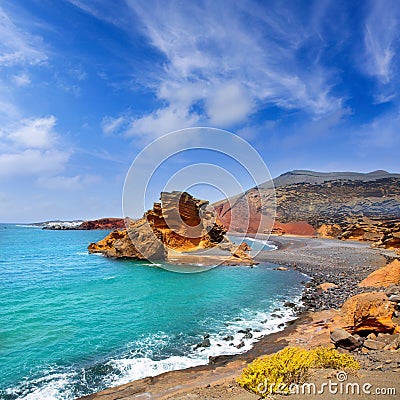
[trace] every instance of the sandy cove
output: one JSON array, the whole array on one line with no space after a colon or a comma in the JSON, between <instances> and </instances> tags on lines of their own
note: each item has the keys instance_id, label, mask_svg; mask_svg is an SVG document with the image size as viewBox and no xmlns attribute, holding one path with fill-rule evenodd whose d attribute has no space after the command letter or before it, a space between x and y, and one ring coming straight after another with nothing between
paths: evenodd
<instances>
[{"instance_id":1,"label":"sandy cove","mask_svg":"<svg viewBox=\"0 0 400 400\"><path fill-rule=\"evenodd\" d=\"M338 311L331 309L331 301L337 307L341 305L345 299L352 295L369 289L359 288L357 284L373 271L387 264L387 262L399 257L392 251L370 248L367 243L288 236L271 236L271 240L279 246L278 250L259 253L257 260L261 262L268 262L293 267L311 276L313 280L307 291L308 298L304 298L305 306L298 319L288 324L283 331L271 334L260 339L250 351L239 355L215 357L210 364L167 373L142 379L86 396L80 399L112 400L121 399L195 399L202 400L217 399L256 400L257 396L249 393L235 383L235 379L249 362L262 355L273 353L289 345L313 346L330 344L329 331L329 323ZM400 392L400 383L398 379L400 368L400 358L399 351L391 352L386 351L361 359L362 369L353 377L352 382L369 382L378 388L395 387L398 396ZM316 287L325 280L339 285L338 295L333 300L326 298ZM328 370L321 370L315 372L310 380L316 383L325 381L333 376L335 372ZM376 398L395 399L397 395L391 396L360 395L356 398L372 399ZM326 393L317 397L331 399L333 394ZM290 395L290 399L305 398L300 395ZM337 394L337 398L352 398Z\"/></svg>"}]
</instances>

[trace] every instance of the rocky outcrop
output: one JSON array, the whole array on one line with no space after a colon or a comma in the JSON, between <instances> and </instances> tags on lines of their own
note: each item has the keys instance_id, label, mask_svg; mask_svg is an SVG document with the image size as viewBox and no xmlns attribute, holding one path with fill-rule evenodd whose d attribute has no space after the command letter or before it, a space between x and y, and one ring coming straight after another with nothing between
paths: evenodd
<instances>
[{"instance_id":1,"label":"rocky outcrop","mask_svg":"<svg viewBox=\"0 0 400 400\"><path fill-rule=\"evenodd\" d=\"M122 218L101 218L103 219L91 220L85 221L78 226L77 229L82 230L106 230L125 229L125 220Z\"/></svg>"},{"instance_id":2,"label":"rocky outcrop","mask_svg":"<svg viewBox=\"0 0 400 400\"><path fill-rule=\"evenodd\" d=\"M330 225L324 224L322 224L317 230L318 236L324 238L338 238L342 233L342 228L337 224Z\"/></svg>"},{"instance_id":3,"label":"rocky outcrop","mask_svg":"<svg viewBox=\"0 0 400 400\"><path fill-rule=\"evenodd\" d=\"M112 232L103 239L96 243L91 243L88 247L89 253L101 253L107 257L125 259L148 260L162 260L166 258L166 251L161 241L154 239L154 234L152 230L145 220L142 219L133 224L128 230L117 231L117 230ZM141 241L140 251L135 245L131 238L131 236Z\"/></svg>"},{"instance_id":4,"label":"rocky outcrop","mask_svg":"<svg viewBox=\"0 0 400 400\"><path fill-rule=\"evenodd\" d=\"M161 192L161 203L155 203L152 209L146 212L142 219L128 222L128 228L122 231L113 231L105 238L96 243L91 243L87 249L92 253L101 253L108 257L137 259L138 260L163 260L168 259L168 252L190 252L212 248L221 245L222 250L232 251L232 256L237 262L248 264L252 263L252 259L243 246L236 247L225 237L226 229L209 206L209 202L197 199L185 192Z\"/></svg>"},{"instance_id":5,"label":"rocky outcrop","mask_svg":"<svg viewBox=\"0 0 400 400\"><path fill-rule=\"evenodd\" d=\"M343 305L340 312L340 317L337 322L340 327L350 333L371 332L377 332L392 333L395 331L397 324L392 321L394 314L396 304L388 299L385 293L381 292L366 292L349 298Z\"/></svg>"},{"instance_id":6,"label":"rocky outcrop","mask_svg":"<svg viewBox=\"0 0 400 400\"><path fill-rule=\"evenodd\" d=\"M297 173L289 173L275 179L276 189L267 184L249 190L242 195L215 204L215 208L224 224L231 230L240 232L271 231L271 225L263 224L263 219L267 221L273 213L276 202L276 218L271 232L278 234L318 235L326 237L361 240L371 242L378 246L394 249L400 248L400 175L389 174L383 171L367 174L341 173L323 174L310 171L297 171Z\"/></svg>"},{"instance_id":7,"label":"rocky outcrop","mask_svg":"<svg viewBox=\"0 0 400 400\"><path fill-rule=\"evenodd\" d=\"M148 211L144 217L149 223L154 231L157 232L162 241L169 249L181 252L214 247L224 239L226 231L225 227L219 220L212 210L208 209L209 205L208 201L196 199L189 194L184 192L161 192L161 203L154 203L153 209Z\"/></svg>"},{"instance_id":8,"label":"rocky outcrop","mask_svg":"<svg viewBox=\"0 0 400 400\"><path fill-rule=\"evenodd\" d=\"M396 350L400 348L400 316L399 312L400 300L400 286L392 285L387 288L385 292L367 292L349 298L344 304L338 314L333 318L330 327L331 333L330 337L335 346L351 351L362 348L361 352L365 354L370 351L391 350Z\"/></svg>"},{"instance_id":9,"label":"rocky outcrop","mask_svg":"<svg viewBox=\"0 0 400 400\"><path fill-rule=\"evenodd\" d=\"M400 285L400 260L394 260L394 261L383 267L373 272L367 277L359 283L359 286L364 287L387 287L391 285Z\"/></svg>"}]
</instances>

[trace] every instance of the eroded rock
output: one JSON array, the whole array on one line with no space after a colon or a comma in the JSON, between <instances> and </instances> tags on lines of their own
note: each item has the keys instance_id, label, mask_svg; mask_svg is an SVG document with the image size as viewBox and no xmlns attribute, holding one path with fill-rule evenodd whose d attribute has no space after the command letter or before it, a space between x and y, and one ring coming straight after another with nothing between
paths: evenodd
<instances>
[{"instance_id":1,"label":"eroded rock","mask_svg":"<svg viewBox=\"0 0 400 400\"><path fill-rule=\"evenodd\" d=\"M336 347L337 347L343 348L350 351L355 350L355 349L360 347L362 343L356 338L343 329L339 328L333 330L330 335L331 340L333 341Z\"/></svg>"},{"instance_id":2,"label":"eroded rock","mask_svg":"<svg viewBox=\"0 0 400 400\"><path fill-rule=\"evenodd\" d=\"M368 292L366 293L362 293L349 298L343 305L340 311L340 318L339 325L344 329L350 333L363 332L384 332L391 333L395 331L397 325L392 320L395 307L394 303L390 302L384 292Z\"/></svg>"},{"instance_id":3,"label":"eroded rock","mask_svg":"<svg viewBox=\"0 0 400 400\"><path fill-rule=\"evenodd\" d=\"M400 260L395 260L383 267L373 272L362 281L359 284L360 287L387 287L393 284L396 285L400 284Z\"/></svg>"},{"instance_id":4,"label":"eroded rock","mask_svg":"<svg viewBox=\"0 0 400 400\"><path fill-rule=\"evenodd\" d=\"M108 257L137 259L162 260L168 258L168 251L183 252L206 249L215 247L222 243L231 251L236 264L254 264L252 258L247 252L250 248L244 242L239 246L234 246L225 235L227 230L209 206L209 202L197 199L185 192L161 192L161 203L155 203L152 209L146 212L142 218L136 221L130 221L127 229L120 231L113 231L108 236L96 243L91 243L87 249L92 253L101 253Z\"/></svg>"}]
</instances>

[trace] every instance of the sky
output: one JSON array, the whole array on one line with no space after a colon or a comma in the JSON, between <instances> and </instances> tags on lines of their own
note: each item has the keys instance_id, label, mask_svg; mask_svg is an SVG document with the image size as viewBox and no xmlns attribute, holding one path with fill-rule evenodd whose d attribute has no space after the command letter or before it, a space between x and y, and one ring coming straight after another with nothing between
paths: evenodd
<instances>
[{"instance_id":1,"label":"sky","mask_svg":"<svg viewBox=\"0 0 400 400\"><path fill-rule=\"evenodd\" d=\"M261 155L273 176L295 169L368 172L379 169L400 173L400 108L399 89L400 3L396 0L343 0L235 1L67 0L0 0L0 222L29 222L54 219L84 219L122 215L121 201L124 179L132 162L145 146L168 132L189 127L204 126L229 130L249 142Z\"/></svg>"}]
</instances>

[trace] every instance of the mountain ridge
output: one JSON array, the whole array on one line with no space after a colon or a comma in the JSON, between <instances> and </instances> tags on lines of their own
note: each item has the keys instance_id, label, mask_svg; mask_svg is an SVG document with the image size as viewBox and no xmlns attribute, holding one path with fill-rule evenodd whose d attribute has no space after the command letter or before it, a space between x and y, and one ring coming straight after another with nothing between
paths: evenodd
<instances>
[{"instance_id":1,"label":"mountain ridge","mask_svg":"<svg viewBox=\"0 0 400 400\"><path fill-rule=\"evenodd\" d=\"M340 172L324 173L311 171L295 170L281 175L273 180L248 190L244 193L215 203L214 206L220 218L230 231L244 233L272 233L333 237L371 241L380 246L396 248L400 246L400 174L393 174L380 170L367 173Z\"/></svg>"},{"instance_id":2,"label":"mountain ridge","mask_svg":"<svg viewBox=\"0 0 400 400\"><path fill-rule=\"evenodd\" d=\"M324 181L343 180L349 180L354 181L358 180L363 181L371 181L383 178L400 178L400 173L392 173L382 170L377 170L366 173L360 172L343 171L331 172L323 172L308 170L293 170L284 173L273 179L274 186L277 187L295 183L323 183ZM270 181L267 181L258 186L261 188L270 187Z\"/></svg>"}]
</instances>

